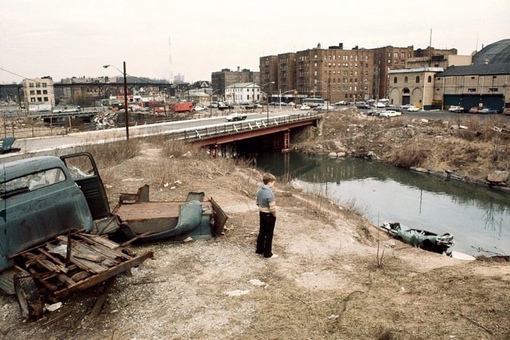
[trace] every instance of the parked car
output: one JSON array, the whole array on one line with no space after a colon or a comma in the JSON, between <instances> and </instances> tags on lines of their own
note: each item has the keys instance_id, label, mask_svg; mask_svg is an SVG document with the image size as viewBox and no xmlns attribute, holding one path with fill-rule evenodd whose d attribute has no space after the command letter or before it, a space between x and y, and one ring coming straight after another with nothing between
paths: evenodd
<instances>
[{"instance_id":1,"label":"parked car","mask_svg":"<svg viewBox=\"0 0 510 340\"><path fill-rule=\"evenodd\" d=\"M389 110L383 110L385 111L380 111L379 116L384 117L394 117L402 115L403 114L399 111Z\"/></svg>"},{"instance_id":2,"label":"parked car","mask_svg":"<svg viewBox=\"0 0 510 340\"><path fill-rule=\"evenodd\" d=\"M411 112L415 112L419 111L419 109L413 105L409 104L408 104L401 106L401 110L404 111Z\"/></svg>"},{"instance_id":3,"label":"parked car","mask_svg":"<svg viewBox=\"0 0 510 340\"><path fill-rule=\"evenodd\" d=\"M395 111L399 112L403 110L401 106L395 105L390 106L386 107L386 109L391 111Z\"/></svg>"},{"instance_id":4,"label":"parked car","mask_svg":"<svg viewBox=\"0 0 510 340\"><path fill-rule=\"evenodd\" d=\"M310 110L311 108L310 106L303 104L300 108L300 110Z\"/></svg>"},{"instance_id":5,"label":"parked car","mask_svg":"<svg viewBox=\"0 0 510 340\"><path fill-rule=\"evenodd\" d=\"M479 107L473 107L467 112L472 113L479 113L480 109Z\"/></svg>"},{"instance_id":6,"label":"parked car","mask_svg":"<svg viewBox=\"0 0 510 340\"><path fill-rule=\"evenodd\" d=\"M246 115L238 113L233 113L227 116L226 115L226 120L230 122L231 121L239 121L244 120L248 117Z\"/></svg>"},{"instance_id":7,"label":"parked car","mask_svg":"<svg viewBox=\"0 0 510 340\"><path fill-rule=\"evenodd\" d=\"M328 109L324 106L320 105L315 107L314 106L313 110L318 111L322 111Z\"/></svg>"},{"instance_id":8,"label":"parked car","mask_svg":"<svg viewBox=\"0 0 510 340\"><path fill-rule=\"evenodd\" d=\"M205 107L198 105L196 105L193 109L193 111L201 111L205 110Z\"/></svg>"},{"instance_id":9,"label":"parked car","mask_svg":"<svg viewBox=\"0 0 510 340\"><path fill-rule=\"evenodd\" d=\"M261 105L257 103L251 103L247 104L244 104L243 107L248 110L249 109L253 109L262 108L262 105Z\"/></svg>"},{"instance_id":10,"label":"parked car","mask_svg":"<svg viewBox=\"0 0 510 340\"><path fill-rule=\"evenodd\" d=\"M386 106L386 104L382 102L376 102L375 105L376 108L385 108Z\"/></svg>"},{"instance_id":11,"label":"parked car","mask_svg":"<svg viewBox=\"0 0 510 340\"><path fill-rule=\"evenodd\" d=\"M338 103L337 101L334 105L336 106L347 105L349 104L345 101L340 101Z\"/></svg>"},{"instance_id":12,"label":"parked car","mask_svg":"<svg viewBox=\"0 0 510 340\"><path fill-rule=\"evenodd\" d=\"M373 109L368 111L367 110L367 115L370 116L379 116L382 111L381 110Z\"/></svg>"},{"instance_id":13,"label":"parked car","mask_svg":"<svg viewBox=\"0 0 510 340\"><path fill-rule=\"evenodd\" d=\"M364 102L362 103L357 103L356 106L358 109L369 109L371 108L369 104Z\"/></svg>"},{"instance_id":14,"label":"parked car","mask_svg":"<svg viewBox=\"0 0 510 340\"><path fill-rule=\"evenodd\" d=\"M484 108L478 112L481 114L493 114L497 113L497 110L488 108Z\"/></svg>"},{"instance_id":15,"label":"parked car","mask_svg":"<svg viewBox=\"0 0 510 340\"><path fill-rule=\"evenodd\" d=\"M450 106L448 110L450 112L460 113L464 112L464 108L461 106Z\"/></svg>"}]
</instances>

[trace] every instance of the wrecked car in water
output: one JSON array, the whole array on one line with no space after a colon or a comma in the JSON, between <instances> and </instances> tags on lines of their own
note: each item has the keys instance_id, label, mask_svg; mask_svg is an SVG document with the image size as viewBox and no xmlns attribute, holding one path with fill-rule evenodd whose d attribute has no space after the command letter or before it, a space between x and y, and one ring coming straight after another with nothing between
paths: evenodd
<instances>
[{"instance_id":1,"label":"wrecked car in water","mask_svg":"<svg viewBox=\"0 0 510 340\"><path fill-rule=\"evenodd\" d=\"M406 243L425 250L441 254L444 253L451 257L451 252L450 247L454 244L453 235L449 233L445 233L441 235L428 231L417 229L403 229L398 221L393 223L385 223L379 228L389 233L389 235Z\"/></svg>"},{"instance_id":2,"label":"wrecked car in water","mask_svg":"<svg viewBox=\"0 0 510 340\"><path fill-rule=\"evenodd\" d=\"M124 247L104 237L94 234L95 224L94 220L108 218L110 211L104 190L94 160L90 154L80 153L63 157L43 156L9 162L0 165L0 256L0 289L9 294L16 294L23 317L36 319L42 316L44 311L44 302L61 298L80 290L88 288L107 280L140 264L146 259L154 255L149 251L141 255L132 254ZM69 164L78 163L88 172L82 171ZM71 172L83 174L74 177Z\"/></svg>"}]
</instances>

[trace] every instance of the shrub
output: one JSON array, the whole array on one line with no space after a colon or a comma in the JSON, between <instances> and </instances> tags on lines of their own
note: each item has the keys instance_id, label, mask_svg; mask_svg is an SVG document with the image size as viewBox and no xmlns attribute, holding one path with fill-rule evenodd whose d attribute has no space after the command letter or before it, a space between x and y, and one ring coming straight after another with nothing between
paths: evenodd
<instances>
[{"instance_id":1,"label":"shrub","mask_svg":"<svg viewBox=\"0 0 510 340\"><path fill-rule=\"evenodd\" d=\"M403 148L396 151L390 159L390 163L395 166L403 168L407 168L420 166L426 160L427 156L426 152L422 150L417 150L413 148Z\"/></svg>"}]
</instances>

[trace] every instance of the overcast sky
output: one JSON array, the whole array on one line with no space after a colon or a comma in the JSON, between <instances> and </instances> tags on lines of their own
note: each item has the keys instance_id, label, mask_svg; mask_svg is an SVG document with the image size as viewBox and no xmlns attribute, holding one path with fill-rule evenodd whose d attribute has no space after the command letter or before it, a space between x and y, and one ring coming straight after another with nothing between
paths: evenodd
<instances>
[{"instance_id":1,"label":"overcast sky","mask_svg":"<svg viewBox=\"0 0 510 340\"><path fill-rule=\"evenodd\" d=\"M354 1L328 0L303 1L268 0L246 1L222 0L158 0L0 0L0 84L20 82L24 79L49 75L56 81L69 77L117 76L119 72L113 68L104 69L102 65L111 64L122 70L122 62L126 62L128 75L169 79L170 75L183 74L185 81L210 80L211 73L226 68L234 70L238 67L258 71L259 57L309 49L321 42L322 48L343 43L344 49L355 47L374 48L385 46L427 48L431 39L433 48L457 48L460 55L466 55L496 41L510 38L510 0L434 0L424 1L402 0L376 0Z\"/></svg>"}]
</instances>

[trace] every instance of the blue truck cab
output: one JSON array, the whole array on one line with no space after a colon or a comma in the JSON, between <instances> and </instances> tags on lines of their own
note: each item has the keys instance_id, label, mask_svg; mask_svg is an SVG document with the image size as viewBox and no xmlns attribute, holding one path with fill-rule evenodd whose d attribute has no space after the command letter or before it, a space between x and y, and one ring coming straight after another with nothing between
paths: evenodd
<instances>
[{"instance_id":1,"label":"blue truck cab","mask_svg":"<svg viewBox=\"0 0 510 340\"><path fill-rule=\"evenodd\" d=\"M42 156L10 162L0 166L2 174L0 186L0 272L13 266L13 261L11 256L24 250L35 246L49 239L72 230L92 231L94 224L93 219L85 197L61 159L49 156Z\"/></svg>"}]
</instances>

